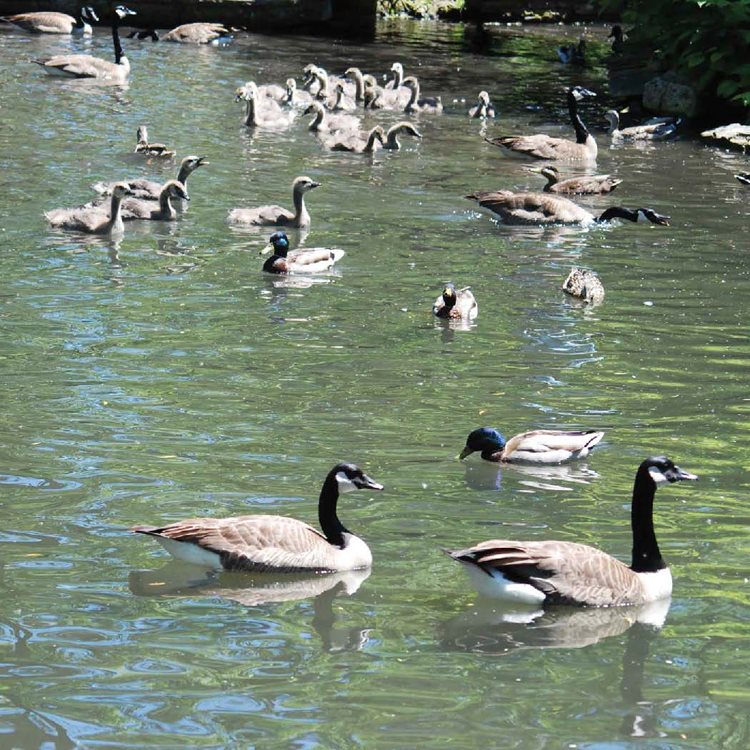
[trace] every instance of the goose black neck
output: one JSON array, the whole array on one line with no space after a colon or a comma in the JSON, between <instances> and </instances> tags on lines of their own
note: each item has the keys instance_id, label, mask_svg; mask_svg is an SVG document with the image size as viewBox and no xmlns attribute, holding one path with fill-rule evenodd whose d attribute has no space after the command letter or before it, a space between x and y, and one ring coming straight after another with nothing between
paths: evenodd
<instances>
[{"instance_id":1,"label":"goose black neck","mask_svg":"<svg viewBox=\"0 0 750 750\"><path fill-rule=\"evenodd\" d=\"M576 133L576 142L580 144L585 143L589 135L589 132L578 114L577 101L572 91L570 91L567 96L569 113L571 121Z\"/></svg>"},{"instance_id":2,"label":"goose black neck","mask_svg":"<svg viewBox=\"0 0 750 750\"><path fill-rule=\"evenodd\" d=\"M337 504L339 496L338 483L335 474L328 474L320 493L318 511L320 527L329 542L333 545L340 547L344 546L344 533L350 533L340 521L337 515Z\"/></svg>"},{"instance_id":3,"label":"goose black neck","mask_svg":"<svg viewBox=\"0 0 750 750\"><path fill-rule=\"evenodd\" d=\"M120 37L119 33L120 19L119 15L115 12L113 16L112 27L112 34L115 57L115 63L119 65L124 55L123 49L121 45Z\"/></svg>"},{"instance_id":4,"label":"goose black neck","mask_svg":"<svg viewBox=\"0 0 750 750\"><path fill-rule=\"evenodd\" d=\"M631 524L633 536L632 561L631 568L636 572L654 572L666 567L658 546L653 525L653 502L656 490L656 484L650 475L647 467L641 466L638 470L634 483L631 513Z\"/></svg>"},{"instance_id":5,"label":"goose black neck","mask_svg":"<svg viewBox=\"0 0 750 750\"><path fill-rule=\"evenodd\" d=\"M83 29L85 25L85 20L82 12L79 12L79 14L75 19L75 23L74 25L76 29Z\"/></svg>"},{"instance_id":6,"label":"goose black neck","mask_svg":"<svg viewBox=\"0 0 750 750\"><path fill-rule=\"evenodd\" d=\"M638 211L620 206L615 206L607 209L595 220L598 222L603 222L608 221L614 218L619 218L628 220L634 222L638 222Z\"/></svg>"}]
</instances>

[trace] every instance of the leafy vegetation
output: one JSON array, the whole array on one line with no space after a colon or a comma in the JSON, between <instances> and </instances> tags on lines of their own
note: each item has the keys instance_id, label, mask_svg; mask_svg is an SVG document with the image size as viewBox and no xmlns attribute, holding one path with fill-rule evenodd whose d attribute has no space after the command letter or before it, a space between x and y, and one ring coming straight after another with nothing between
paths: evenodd
<instances>
[{"instance_id":1,"label":"leafy vegetation","mask_svg":"<svg viewBox=\"0 0 750 750\"><path fill-rule=\"evenodd\" d=\"M456 13L462 10L464 6L464 0L378 0L378 11L384 16L399 15L406 15L419 18L432 18L441 17Z\"/></svg>"},{"instance_id":2,"label":"leafy vegetation","mask_svg":"<svg viewBox=\"0 0 750 750\"><path fill-rule=\"evenodd\" d=\"M622 16L624 24L633 27L628 33L629 41L638 47L652 50L665 67L676 70L687 76L699 95L716 96L746 106L750 106L750 60L744 52L750 44L750 0L626 0ZM599 0L603 8L613 10L622 7L622 0Z\"/></svg>"}]
</instances>

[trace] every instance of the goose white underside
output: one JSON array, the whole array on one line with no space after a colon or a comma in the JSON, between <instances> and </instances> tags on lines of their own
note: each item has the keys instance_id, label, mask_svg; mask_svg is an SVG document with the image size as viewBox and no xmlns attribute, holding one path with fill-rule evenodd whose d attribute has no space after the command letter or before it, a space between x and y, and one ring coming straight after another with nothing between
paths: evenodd
<instances>
[{"instance_id":1,"label":"goose white underside","mask_svg":"<svg viewBox=\"0 0 750 750\"><path fill-rule=\"evenodd\" d=\"M174 558L188 563L206 568L219 569L223 568L220 557L217 553L207 550L195 544L187 542L181 542L161 536L153 536Z\"/></svg>"},{"instance_id":2,"label":"goose white underside","mask_svg":"<svg viewBox=\"0 0 750 750\"><path fill-rule=\"evenodd\" d=\"M496 570L487 571L471 563L460 561L476 590L481 596L522 604L538 604L544 601L545 597L544 593L530 585L513 582L508 579L500 572Z\"/></svg>"}]
</instances>

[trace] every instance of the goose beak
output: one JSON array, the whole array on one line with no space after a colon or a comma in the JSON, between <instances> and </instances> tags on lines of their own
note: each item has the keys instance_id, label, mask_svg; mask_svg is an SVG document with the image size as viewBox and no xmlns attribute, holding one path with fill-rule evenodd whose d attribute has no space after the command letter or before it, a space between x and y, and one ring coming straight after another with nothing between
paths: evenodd
<instances>
[{"instance_id":1,"label":"goose beak","mask_svg":"<svg viewBox=\"0 0 750 750\"><path fill-rule=\"evenodd\" d=\"M205 166L210 165L210 163L207 159L206 157L198 157L198 165L201 166Z\"/></svg>"},{"instance_id":2,"label":"goose beak","mask_svg":"<svg viewBox=\"0 0 750 750\"><path fill-rule=\"evenodd\" d=\"M356 479L355 483L359 489L368 489L380 491L384 489L383 485L375 481L367 475L363 475L362 477Z\"/></svg>"},{"instance_id":3,"label":"goose beak","mask_svg":"<svg viewBox=\"0 0 750 750\"><path fill-rule=\"evenodd\" d=\"M672 482L687 480L692 481L697 481L699 476L685 471L676 466L675 465L674 472L667 478Z\"/></svg>"}]
</instances>

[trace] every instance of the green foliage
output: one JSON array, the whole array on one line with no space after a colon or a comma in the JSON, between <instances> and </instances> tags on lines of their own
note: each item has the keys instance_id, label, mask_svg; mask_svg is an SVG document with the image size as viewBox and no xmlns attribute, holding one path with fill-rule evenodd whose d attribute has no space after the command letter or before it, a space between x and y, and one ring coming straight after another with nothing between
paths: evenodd
<instances>
[{"instance_id":1,"label":"green foliage","mask_svg":"<svg viewBox=\"0 0 750 750\"><path fill-rule=\"evenodd\" d=\"M381 15L406 15L423 18L430 17L436 17L454 11L462 10L464 6L464 0L378 0L378 9Z\"/></svg>"},{"instance_id":2,"label":"green foliage","mask_svg":"<svg viewBox=\"0 0 750 750\"><path fill-rule=\"evenodd\" d=\"M633 27L628 36L637 46L652 49L664 66L684 73L701 94L717 94L722 98L750 106L750 65L746 54L750 41L750 0L625 0L622 16L624 23ZM599 0L604 8L615 9L622 7L622 0Z\"/></svg>"}]
</instances>

